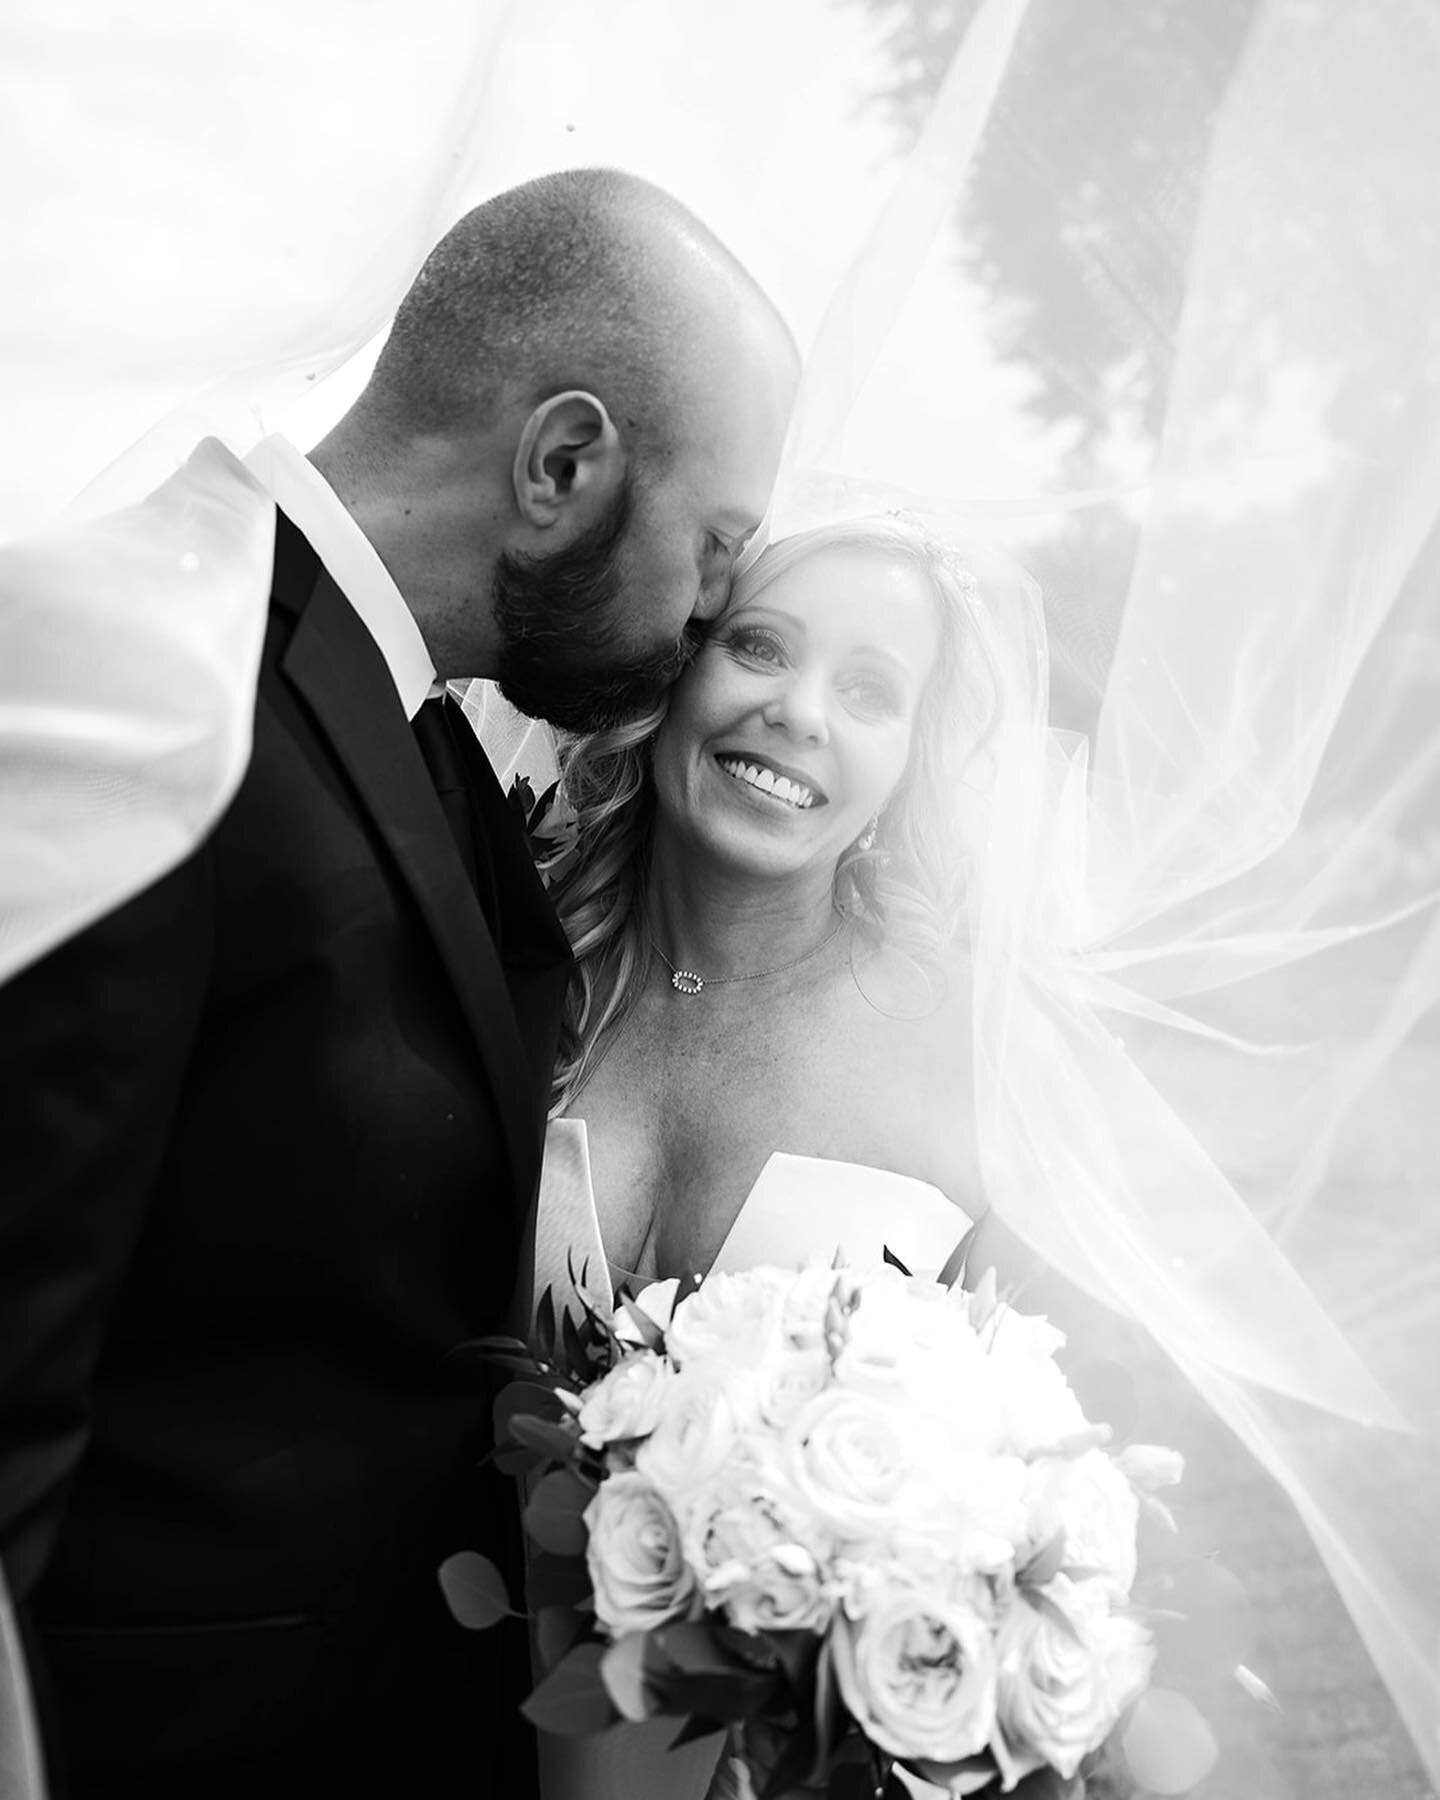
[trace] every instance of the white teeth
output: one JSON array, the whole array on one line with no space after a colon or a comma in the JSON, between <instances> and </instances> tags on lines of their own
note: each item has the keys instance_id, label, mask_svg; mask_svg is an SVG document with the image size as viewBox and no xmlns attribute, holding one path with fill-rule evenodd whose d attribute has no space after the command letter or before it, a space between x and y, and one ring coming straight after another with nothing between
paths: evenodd
<instances>
[{"instance_id":1,"label":"white teeth","mask_svg":"<svg viewBox=\"0 0 1440 1800\"><path fill-rule=\"evenodd\" d=\"M809 788L763 766L744 762L737 758L719 758L720 766L730 775L799 809L807 809L815 804L815 796Z\"/></svg>"}]
</instances>

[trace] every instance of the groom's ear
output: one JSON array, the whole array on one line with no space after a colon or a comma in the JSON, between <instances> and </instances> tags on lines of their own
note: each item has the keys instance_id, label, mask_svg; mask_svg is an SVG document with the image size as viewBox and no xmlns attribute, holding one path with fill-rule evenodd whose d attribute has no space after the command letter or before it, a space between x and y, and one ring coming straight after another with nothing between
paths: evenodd
<instances>
[{"instance_id":1,"label":"groom's ear","mask_svg":"<svg viewBox=\"0 0 1440 1800\"><path fill-rule=\"evenodd\" d=\"M618 433L602 401L586 391L570 389L537 404L523 424L513 463L512 478L517 507L528 523L542 531L568 522L579 528L590 526L619 492L624 482L626 458Z\"/></svg>"}]
</instances>

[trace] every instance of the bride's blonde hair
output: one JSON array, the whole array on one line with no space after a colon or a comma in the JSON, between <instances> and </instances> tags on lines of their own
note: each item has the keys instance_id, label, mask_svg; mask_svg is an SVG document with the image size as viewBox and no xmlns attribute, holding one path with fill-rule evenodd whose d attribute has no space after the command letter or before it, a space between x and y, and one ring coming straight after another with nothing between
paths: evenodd
<instances>
[{"instance_id":1,"label":"bride's blonde hair","mask_svg":"<svg viewBox=\"0 0 1440 1800\"><path fill-rule=\"evenodd\" d=\"M823 550L842 548L909 565L927 576L936 598L941 629L939 653L918 707L907 768L883 811L872 845L851 844L836 863L835 906L883 944L899 948L922 968L937 969L957 947L963 918L967 857L965 814L957 788L990 729L998 698L998 679L978 624L977 584L957 553L899 515L819 527L773 544L737 579L725 615L748 602L786 573ZM552 1113L561 1113L588 1078L647 978L652 952L643 903L655 814L651 767L655 742L667 709L664 704L626 725L566 740L561 747L560 809L574 820L564 842L542 863L550 893L578 963L567 1000L554 1082Z\"/></svg>"}]
</instances>

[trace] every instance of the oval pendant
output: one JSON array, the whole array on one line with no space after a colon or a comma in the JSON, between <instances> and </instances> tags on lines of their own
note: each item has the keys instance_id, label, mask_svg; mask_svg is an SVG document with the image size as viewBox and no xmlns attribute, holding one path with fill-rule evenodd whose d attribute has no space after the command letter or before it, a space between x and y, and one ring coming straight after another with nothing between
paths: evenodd
<instances>
[{"instance_id":1,"label":"oval pendant","mask_svg":"<svg viewBox=\"0 0 1440 1800\"><path fill-rule=\"evenodd\" d=\"M703 977L692 971L685 969L675 969L671 975L671 983L673 988L680 993L691 996L701 994L705 984Z\"/></svg>"}]
</instances>

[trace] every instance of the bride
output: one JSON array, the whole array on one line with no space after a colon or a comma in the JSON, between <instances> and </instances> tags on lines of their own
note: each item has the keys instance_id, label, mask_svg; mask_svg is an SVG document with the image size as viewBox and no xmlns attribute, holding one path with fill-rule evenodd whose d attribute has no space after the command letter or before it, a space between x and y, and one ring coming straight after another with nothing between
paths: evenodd
<instances>
[{"instance_id":1,"label":"bride","mask_svg":"<svg viewBox=\"0 0 1440 1800\"><path fill-rule=\"evenodd\" d=\"M968 988L960 948L966 850L953 797L959 782L978 787L997 690L973 574L913 525L892 518L812 530L765 552L740 578L722 619L658 716L574 742L564 754L561 796L575 812L575 836L550 862L550 893L579 957L559 1065L547 1200L557 1205L557 1161L587 1163L595 1197L595 1231L608 1265L645 1280L708 1267L738 1244L774 1154L884 1169L945 1198L942 1256L983 1204L965 1109ZM836 1218L810 1223L805 1251L834 1250L848 1227ZM557 1228L542 1206L541 1232L560 1243L576 1222Z\"/></svg>"},{"instance_id":2,"label":"bride","mask_svg":"<svg viewBox=\"0 0 1440 1800\"><path fill-rule=\"evenodd\" d=\"M938 1268L984 1205L967 1104L970 995L963 944L967 863L973 859L957 789L975 796L977 818L1003 694L986 610L996 603L954 551L899 515L811 529L767 550L745 570L706 643L657 716L572 742L562 754L561 798L575 812L574 834L549 860L550 892L577 954L538 1209L535 1290L565 1295L572 1266L603 1296L613 1280L793 1262L842 1250L851 1262L877 1263L887 1245L913 1268ZM668 1731L640 1726L575 1745L542 1736L542 1783L547 1798L703 1793L716 1740L667 1754Z\"/></svg>"}]
</instances>

